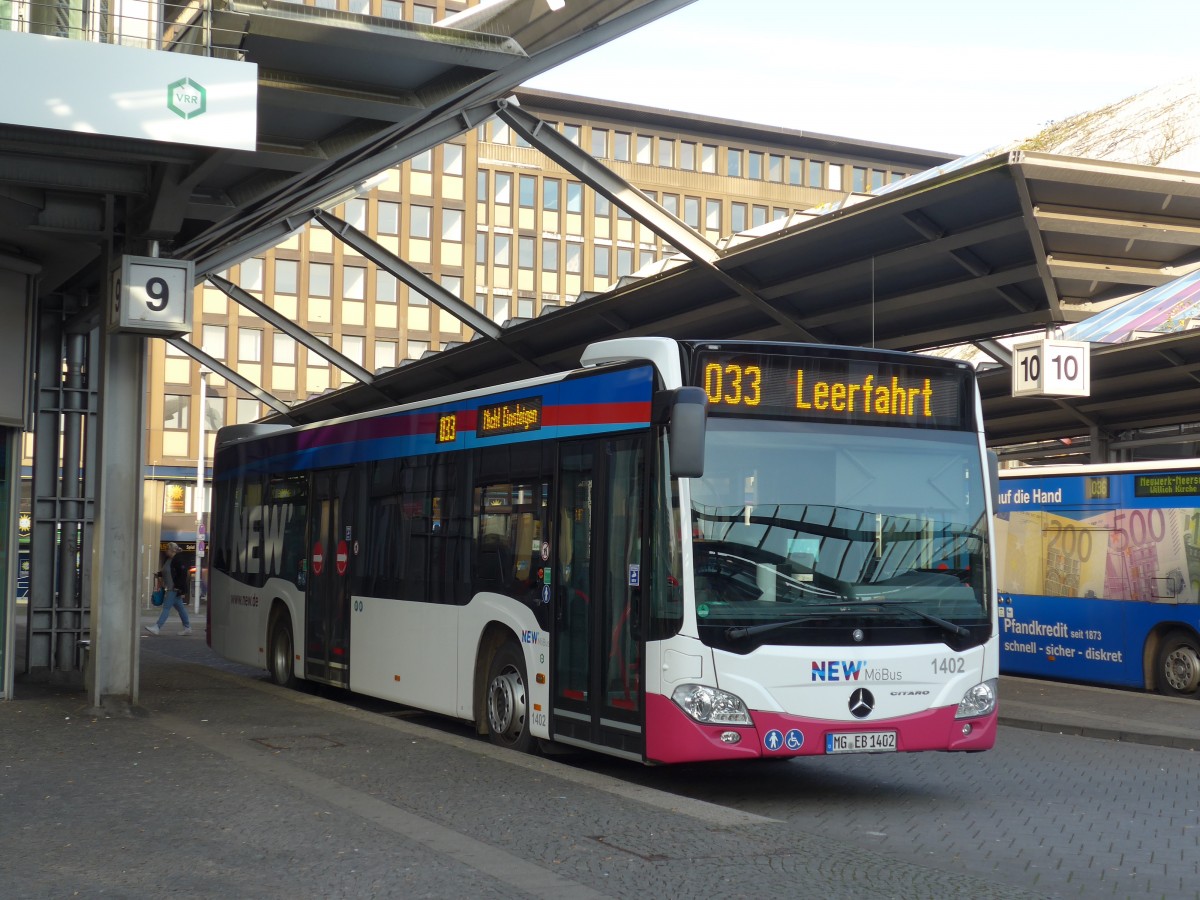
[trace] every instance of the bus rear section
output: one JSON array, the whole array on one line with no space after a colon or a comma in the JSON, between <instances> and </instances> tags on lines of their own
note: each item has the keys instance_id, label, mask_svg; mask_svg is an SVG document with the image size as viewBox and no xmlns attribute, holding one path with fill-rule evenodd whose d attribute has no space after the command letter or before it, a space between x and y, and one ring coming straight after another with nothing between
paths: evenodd
<instances>
[{"instance_id":1,"label":"bus rear section","mask_svg":"<svg viewBox=\"0 0 1200 900\"><path fill-rule=\"evenodd\" d=\"M997 521L1002 671L1009 674L1156 691L1169 696L1200 698L1200 459L1174 462L1028 467L1002 472Z\"/></svg>"}]
</instances>

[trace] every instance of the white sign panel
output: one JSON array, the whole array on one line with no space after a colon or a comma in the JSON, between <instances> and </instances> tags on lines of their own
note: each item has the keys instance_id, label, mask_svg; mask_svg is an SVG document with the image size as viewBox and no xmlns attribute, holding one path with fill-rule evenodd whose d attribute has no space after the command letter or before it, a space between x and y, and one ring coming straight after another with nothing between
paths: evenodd
<instances>
[{"instance_id":1,"label":"white sign panel","mask_svg":"<svg viewBox=\"0 0 1200 900\"><path fill-rule=\"evenodd\" d=\"M1073 397L1085 397L1090 395L1090 345L1086 342L1044 339L1013 345L1012 396Z\"/></svg>"},{"instance_id":2,"label":"white sign panel","mask_svg":"<svg viewBox=\"0 0 1200 900\"><path fill-rule=\"evenodd\" d=\"M0 83L21 88L6 91L0 110L0 123L250 151L257 149L257 66L250 63L0 30Z\"/></svg>"},{"instance_id":3,"label":"white sign panel","mask_svg":"<svg viewBox=\"0 0 1200 900\"><path fill-rule=\"evenodd\" d=\"M141 257L123 256L121 266L112 274L110 328L117 331L162 335L180 335L191 331L194 265L191 261Z\"/></svg>"}]
</instances>

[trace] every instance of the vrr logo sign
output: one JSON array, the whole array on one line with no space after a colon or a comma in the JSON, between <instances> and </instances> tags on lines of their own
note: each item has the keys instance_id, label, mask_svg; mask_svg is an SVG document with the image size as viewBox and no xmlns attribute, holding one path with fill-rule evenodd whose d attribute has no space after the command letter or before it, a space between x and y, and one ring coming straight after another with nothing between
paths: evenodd
<instances>
[{"instance_id":1,"label":"vrr logo sign","mask_svg":"<svg viewBox=\"0 0 1200 900\"><path fill-rule=\"evenodd\" d=\"M168 108L177 115L186 120L193 118L202 114L206 111L206 91L204 87L187 77L168 85Z\"/></svg>"}]
</instances>

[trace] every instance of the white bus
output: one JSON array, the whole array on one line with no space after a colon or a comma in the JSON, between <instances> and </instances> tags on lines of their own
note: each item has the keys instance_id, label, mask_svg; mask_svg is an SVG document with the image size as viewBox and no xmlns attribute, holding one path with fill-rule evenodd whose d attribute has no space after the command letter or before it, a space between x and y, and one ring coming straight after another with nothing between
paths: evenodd
<instances>
[{"instance_id":1,"label":"white bus","mask_svg":"<svg viewBox=\"0 0 1200 900\"><path fill-rule=\"evenodd\" d=\"M995 741L998 650L990 533L995 479L985 452L973 369L959 362L884 351L795 344L629 338L593 344L574 371L301 427L265 424L221 429L215 460L209 640L216 653L266 669L280 686L305 678L470 721L499 745L526 750L554 741L652 764L858 752L989 749Z\"/></svg>"}]
</instances>

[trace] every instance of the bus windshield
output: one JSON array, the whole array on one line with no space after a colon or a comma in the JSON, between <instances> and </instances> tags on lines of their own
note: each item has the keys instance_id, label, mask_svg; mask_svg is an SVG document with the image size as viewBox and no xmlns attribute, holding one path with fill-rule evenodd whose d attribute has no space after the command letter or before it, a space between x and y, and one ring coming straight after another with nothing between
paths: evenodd
<instances>
[{"instance_id":1,"label":"bus windshield","mask_svg":"<svg viewBox=\"0 0 1200 900\"><path fill-rule=\"evenodd\" d=\"M853 639L872 644L944 641L956 647L980 643L990 635L987 584L985 488L977 435L973 433L709 418L704 477L691 480L694 582L701 637L711 644L744 653L762 644L846 644Z\"/></svg>"}]
</instances>

